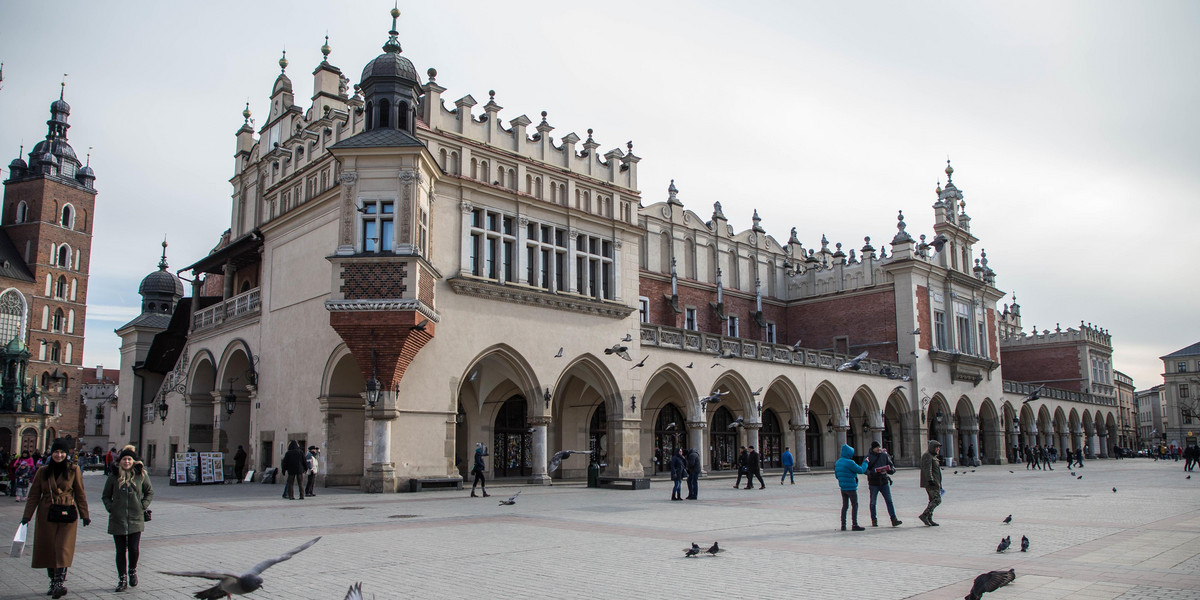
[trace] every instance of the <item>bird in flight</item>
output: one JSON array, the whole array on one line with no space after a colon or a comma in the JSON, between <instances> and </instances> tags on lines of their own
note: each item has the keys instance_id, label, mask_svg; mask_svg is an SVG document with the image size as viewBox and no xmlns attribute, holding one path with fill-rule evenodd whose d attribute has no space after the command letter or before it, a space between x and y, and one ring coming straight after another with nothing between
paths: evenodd
<instances>
[{"instance_id":1,"label":"bird in flight","mask_svg":"<svg viewBox=\"0 0 1200 600\"><path fill-rule=\"evenodd\" d=\"M361 588L361 582L357 582L357 583L351 586L350 587L344 599L345 600L364 600L365 597L363 596Z\"/></svg>"},{"instance_id":2,"label":"bird in flight","mask_svg":"<svg viewBox=\"0 0 1200 600\"><path fill-rule=\"evenodd\" d=\"M257 564L248 571L240 574L221 571L160 571L160 573L177 576L202 578L219 581L212 587L195 593L193 597L203 600L215 600L223 597L230 598L234 595L244 595L258 590L263 584L262 573L271 566L287 560L316 543L322 537L317 537L279 556L267 559Z\"/></svg>"},{"instance_id":3,"label":"bird in flight","mask_svg":"<svg viewBox=\"0 0 1200 600\"><path fill-rule=\"evenodd\" d=\"M975 579L971 590L964 600L980 600L983 593L992 592L1009 583L1015 580L1015 572L1012 568L1007 571L993 571L979 575Z\"/></svg>"},{"instance_id":4,"label":"bird in flight","mask_svg":"<svg viewBox=\"0 0 1200 600\"><path fill-rule=\"evenodd\" d=\"M724 549L719 548L718 542L714 542L712 546L705 551L712 556L716 556L719 553L724 551Z\"/></svg>"},{"instance_id":5,"label":"bird in flight","mask_svg":"<svg viewBox=\"0 0 1200 600\"><path fill-rule=\"evenodd\" d=\"M623 339L622 338L621 342L632 342L632 335L627 333Z\"/></svg>"},{"instance_id":6,"label":"bird in flight","mask_svg":"<svg viewBox=\"0 0 1200 600\"><path fill-rule=\"evenodd\" d=\"M559 358L563 357L564 348L560 347L557 352L554 356L554 358Z\"/></svg>"},{"instance_id":7,"label":"bird in flight","mask_svg":"<svg viewBox=\"0 0 1200 600\"><path fill-rule=\"evenodd\" d=\"M939 234L928 244L931 246L938 252L941 252L945 244L949 241L947 237L943 234Z\"/></svg>"},{"instance_id":8,"label":"bird in flight","mask_svg":"<svg viewBox=\"0 0 1200 600\"><path fill-rule=\"evenodd\" d=\"M722 396L728 394L729 392L714 391L711 395L699 398L699 401L702 407L710 403L715 403L720 402Z\"/></svg>"},{"instance_id":9,"label":"bird in flight","mask_svg":"<svg viewBox=\"0 0 1200 600\"><path fill-rule=\"evenodd\" d=\"M753 396L759 396L762 392L764 387L760 387L755 391L750 394Z\"/></svg>"},{"instance_id":10,"label":"bird in flight","mask_svg":"<svg viewBox=\"0 0 1200 600\"><path fill-rule=\"evenodd\" d=\"M794 353L800 350L801 340L798 339L792 346L791 349Z\"/></svg>"},{"instance_id":11,"label":"bird in flight","mask_svg":"<svg viewBox=\"0 0 1200 600\"><path fill-rule=\"evenodd\" d=\"M632 361L632 359L628 353L628 347L616 343L614 346L604 349L604 353L607 355L612 355L614 354L627 361Z\"/></svg>"},{"instance_id":12,"label":"bird in flight","mask_svg":"<svg viewBox=\"0 0 1200 600\"><path fill-rule=\"evenodd\" d=\"M429 322L429 319L424 319L419 323L410 327L410 331L426 331L427 326Z\"/></svg>"},{"instance_id":13,"label":"bird in flight","mask_svg":"<svg viewBox=\"0 0 1200 600\"><path fill-rule=\"evenodd\" d=\"M1012 515L1010 514L1003 520L1003 524L1011 524L1012 520Z\"/></svg>"},{"instance_id":14,"label":"bird in flight","mask_svg":"<svg viewBox=\"0 0 1200 600\"><path fill-rule=\"evenodd\" d=\"M517 496L522 492L518 491L517 493L510 497L506 500L500 500L498 505L510 506L515 504Z\"/></svg>"},{"instance_id":15,"label":"bird in flight","mask_svg":"<svg viewBox=\"0 0 1200 600\"><path fill-rule=\"evenodd\" d=\"M840 365L836 369L836 371L841 372L848 370L854 370L856 371L860 369L860 362L868 356L868 352L865 351L848 361Z\"/></svg>"},{"instance_id":16,"label":"bird in flight","mask_svg":"<svg viewBox=\"0 0 1200 600\"><path fill-rule=\"evenodd\" d=\"M693 542L690 548L684 549L685 555L686 558L695 557L700 553L701 549L698 545Z\"/></svg>"},{"instance_id":17,"label":"bird in flight","mask_svg":"<svg viewBox=\"0 0 1200 600\"><path fill-rule=\"evenodd\" d=\"M1020 550L1022 552L1027 552L1029 547L1030 543L1029 539L1023 535L1021 539L1021 543Z\"/></svg>"},{"instance_id":18,"label":"bird in flight","mask_svg":"<svg viewBox=\"0 0 1200 600\"><path fill-rule=\"evenodd\" d=\"M1010 547L1011 543L1011 537L1009 536L1004 538L1003 538L997 547L996 552L1001 553L1005 551Z\"/></svg>"},{"instance_id":19,"label":"bird in flight","mask_svg":"<svg viewBox=\"0 0 1200 600\"><path fill-rule=\"evenodd\" d=\"M689 362L689 364L684 368L693 368L694 362Z\"/></svg>"},{"instance_id":20,"label":"bird in flight","mask_svg":"<svg viewBox=\"0 0 1200 600\"><path fill-rule=\"evenodd\" d=\"M715 354L716 358L721 359L730 359L738 357L727 349L723 349Z\"/></svg>"},{"instance_id":21,"label":"bird in flight","mask_svg":"<svg viewBox=\"0 0 1200 600\"><path fill-rule=\"evenodd\" d=\"M562 461L563 460L573 454L589 454L592 452L590 451L563 450L555 453L548 462L547 473L552 472L558 469Z\"/></svg>"},{"instance_id":22,"label":"bird in flight","mask_svg":"<svg viewBox=\"0 0 1200 600\"><path fill-rule=\"evenodd\" d=\"M744 422L743 417L739 416L736 420L732 422L728 425L728 429L733 429L744 426Z\"/></svg>"},{"instance_id":23,"label":"bird in flight","mask_svg":"<svg viewBox=\"0 0 1200 600\"><path fill-rule=\"evenodd\" d=\"M1033 390L1030 394L1023 399L1022 404L1027 404L1031 402L1040 398L1040 393L1046 386L1042 385L1037 388Z\"/></svg>"},{"instance_id":24,"label":"bird in flight","mask_svg":"<svg viewBox=\"0 0 1200 600\"><path fill-rule=\"evenodd\" d=\"M643 367L648 359L648 355L645 355L642 360L633 366L632 365L631 370L636 368Z\"/></svg>"},{"instance_id":25,"label":"bird in flight","mask_svg":"<svg viewBox=\"0 0 1200 600\"><path fill-rule=\"evenodd\" d=\"M720 363L714 363L714 364L710 366L710 369L722 366Z\"/></svg>"}]
</instances>

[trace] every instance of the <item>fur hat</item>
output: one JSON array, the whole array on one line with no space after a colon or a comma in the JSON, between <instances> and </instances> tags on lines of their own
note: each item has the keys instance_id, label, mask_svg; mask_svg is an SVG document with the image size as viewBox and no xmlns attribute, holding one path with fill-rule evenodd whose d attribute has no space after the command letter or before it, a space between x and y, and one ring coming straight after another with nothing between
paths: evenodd
<instances>
[{"instance_id":1,"label":"fur hat","mask_svg":"<svg viewBox=\"0 0 1200 600\"><path fill-rule=\"evenodd\" d=\"M877 441L872 441L871 445L871 449L873 449L881 447L880 443Z\"/></svg>"},{"instance_id":2,"label":"fur hat","mask_svg":"<svg viewBox=\"0 0 1200 600\"><path fill-rule=\"evenodd\" d=\"M118 461L128 456L134 459L136 462L138 459L135 447L132 445L125 445L122 449L118 455L117 459Z\"/></svg>"},{"instance_id":3,"label":"fur hat","mask_svg":"<svg viewBox=\"0 0 1200 600\"><path fill-rule=\"evenodd\" d=\"M54 440L51 447L51 452L60 450L66 453L69 453L71 449L71 445L69 441L62 438Z\"/></svg>"}]
</instances>

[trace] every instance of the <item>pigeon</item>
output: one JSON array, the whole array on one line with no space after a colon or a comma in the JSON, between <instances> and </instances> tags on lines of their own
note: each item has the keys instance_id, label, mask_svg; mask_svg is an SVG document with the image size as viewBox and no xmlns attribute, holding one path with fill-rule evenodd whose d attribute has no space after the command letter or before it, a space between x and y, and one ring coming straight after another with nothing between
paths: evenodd
<instances>
[{"instance_id":1,"label":"pigeon","mask_svg":"<svg viewBox=\"0 0 1200 600\"><path fill-rule=\"evenodd\" d=\"M1042 385L1032 391L1022 402L1023 404L1027 404L1031 402L1040 398L1040 392L1044 389L1045 385Z\"/></svg>"},{"instance_id":2,"label":"pigeon","mask_svg":"<svg viewBox=\"0 0 1200 600\"><path fill-rule=\"evenodd\" d=\"M941 252L945 244L949 241L947 237L943 234L938 234L934 239L930 241L929 245L933 247L937 252Z\"/></svg>"},{"instance_id":3,"label":"pigeon","mask_svg":"<svg viewBox=\"0 0 1200 600\"><path fill-rule=\"evenodd\" d=\"M714 368L722 366L720 363L715 363L711 365L710 368Z\"/></svg>"},{"instance_id":4,"label":"pigeon","mask_svg":"<svg viewBox=\"0 0 1200 600\"><path fill-rule=\"evenodd\" d=\"M1184 478L1190 480L1191 476L1189 475Z\"/></svg>"},{"instance_id":5,"label":"pigeon","mask_svg":"<svg viewBox=\"0 0 1200 600\"><path fill-rule=\"evenodd\" d=\"M645 355L642 360L633 366L632 365L631 370L634 369L639 368L644 366L648 358L648 355Z\"/></svg>"},{"instance_id":6,"label":"pigeon","mask_svg":"<svg viewBox=\"0 0 1200 600\"><path fill-rule=\"evenodd\" d=\"M557 352L554 356L554 358L559 358L563 357L564 348L560 347Z\"/></svg>"},{"instance_id":7,"label":"pigeon","mask_svg":"<svg viewBox=\"0 0 1200 600\"><path fill-rule=\"evenodd\" d=\"M1021 543L1020 550L1022 552L1027 552L1029 547L1030 543L1029 539L1023 535L1021 539Z\"/></svg>"},{"instance_id":8,"label":"pigeon","mask_svg":"<svg viewBox=\"0 0 1200 600\"><path fill-rule=\"evenodd\" d=\"M996 552L999 553L1005 552L1011 545L1011 540L1010 536L1003 538L997 547Z\"/></svg>"},{"instance_id":9,"label":"pigeon","mask_svg":"<svg viewBox=\"0 0 1200 600\"><path fill-rule=\"evenodd\" d=\"M1010 514L1003 520L1003 524L1011 524L1012 520L1012 515Z\"/></svg>"},{"instance_id":10,"label":"pigeon","mask_svg":"<svg viewBox=\"0 0 1200 600\"><path fill-rule=\"evenodd\" d=\"M203 578L219 581L212 587L195 593L193 597L203 600L215 600L223 597L230 598L234 595L244 595L258 590L263 584L261 573L271 566L289 559L313 545L322 538L319 536L279 556L264 560L253 567L247 572L240 574L218 571L160 571L161 573L175 576Z\"/></svg>"},{"instance_id":11,"label":"pigeon","mask_svg":"<svg viewBox=\"0 0 1200 600\"><path fill-rule=\"evenodd\" d=\"M1117 491L1117 490L1114 486L1112 489L1113 493L1116 493Z\"/></svg>"},{"instance_id":12,"label":"pigeon","mask_svg":"<svg viewBox=\"0 0 1200 600\"><path fill-rule=\"evenodd\" d=\"M357 582L357 583L351 586L350 587L344 599L345 600L365 600L361 590L361 582Z\"/></svg>"},{"instance_id":13,"label":"pigeon","mask_svg":"<svg viewBox=\"0 0 1200 600\"><path fill-rule=\"evenodd\" d=\"M743 417L739 416L736 420L732 422L728 425L728 429L734 429L740 427L744 425Z\"/></svg>"},{"instance_id":14,"label":"pigeon","mask_svg":"<svg viewBox=\"0 0 1200 600\"><path fill-rule=\"evenodd\" d=\"M429 321L428 319L424 319L419 323L410 327L410 331L425 331Z\"/></svg>"},{"instance_id":15,"label":"pigeon","mask_svg":"<svg viewBox=\"0 0 1200 600\"><path fill-rule=\"evenodd\" d=\"M1082 479L1082 475L1078 475L1080 476L1077 476L1077 479L1081 480Z\"/></svg>"},{"instance_id":16,"label":"pigeon","mask_svg":"<svg viewBox=\"0 0 1200 600\"><path fill-rule=\"evenodd\" d=\"M868 356L868 352L865 351L848 361L840 365L836 369L836 371L841 372L848 370L854 370L856 371L860 369L859 363Z\"/></svg>"},{"instance_id":17,"label":"pigeon","mask_svg":"<svg viewBox=\"0 0 1200 600\"><path fill-rule=\"evenodd\" d=\"M632 361L632 360L627 351L628 347L616 343L614 346L604 349L604 353L607 355L611 355L615 354L621 358L628 361Z\"/></svg>"},{"instance_id":18,"label":"pigeon","mask_svg":"<svg viewBox=\"0 0 1200 600\"><path fill-rule=\"evenodd\" d=\"M796 352L800 350L801 340L798 339L792 346L791 351Z\"/></svg>"},{"instance_id":19,"label":"pigeon","mask_svg":"<svg viewBox=\"0 0 1200 600\"><path fill-rule=\"evenodd\" d=\"M727 349L723 349L714 356L719 359L730 359L738 357Z\"/></svg>"},{"instance_id":20,"label":"pigeon","mask_svg":"<svg viewBox=\"0 0 1200 600\"><path fill-rule=\"evenodd\" d=\"M695 557L700 553L701 549L697 544L693 542L690 548L684 549L685 554L685 558Z\"/></svg>"},{"instance_id":21,"label":"pigeon","mask_svg":"<svg viewBox=\"0 0 1200 600\"><path fill-rule=\"evenodd\" d=\"M976 472L976 469L972 469L969 471L973 473Z\"/></svg>"},{"instance_id":22,"label":"pigeon","mask_svg":"<svg viewBox=\"0 0 1200 600\"><path fill-rule=\"evenodd\" d=\"M919 327L911 332L909 333L912 335L920 335L921 333L921 331Z\"/></svg>"},{"instance_id":23,"label":"pigeon","mask_svg":"<svg viewBox=\"0 0 1200 600\"><path fill-rule=\"evenodd\" d=\"M664 428L664 430L672 430L676 428L677 424L674 422L669 422Z\"/></svg>"},{"instance_id":24,"label":"pigeon","mask_svg":"<svg viewBox=\"0 0 1200 600\"><path fill-rule=\"evenodd\" d=\"M702 407L710 403L715 403L720 402L722 396L727 394L730 392L725 392L715 391L714 393L708 396L699 398L699 401Z\"/></svg>"},{"instance_id":25,"label":"pigeon","mask_svg":"<svg viewBox=\"0 0 1200 600\"><path fill-rule=\"evenodd\" d=\"M694 362L689 362L689 364L684 368L693 368Z\"/></svg>"},{"instance_id":26,"label":"pigeon","mask_svg":"<svg viewBox=\"0 0 1200 600\"><path fill-rule=\"evenodd\" d=\"M963 600L980 600L984 593L994 591L1005 585L1015 580L1015 572L1012 568L1007 571L993 571L979 575L975 579L971 591Z\"/></svg>"},{"instance_id":27,"label":"pigeon","mask_svg":"<svg viewBox=\"0 0 1200 600\"><path fill-rule=\"evenodd\" d=\"M751 393L751 396L759 396L762 392L764 387L760 387L755 391Z\"/></svg>"},{"instance_id":28,"label":"pigeon","mask_svg":"<svg viewBox=\"0 0 1200 600\"><path fill-rule=\"evenodd\" d=\"M1076 472L1072 471L1070 473L1071 476L1075 476L1076 474Z\"/></svg>"},{"instance_id":29,"label":"pigeon","mask_svg":"<svg viewBox=\"0 0 1200 600\"><path fill-rule=\"evenodd\" d=\"M716 556L719 553L725 551L719 547L718 542L714 542L712 546L705 551L712 556Z\"/></svg>"},{"instance_id":30,"label":"pigeon","mask_svg":"<svg viewBox=\"0 0 1200 600\"><path fill-rule=\"evenodd\" d=\"M592 452L590 451L563 450L555 453L548 462L547 473L557 470L563 460L573 454L589 454Z\"/></svg>"},{"instance_id":31,"label":"pigeon","mask_svg":"<svg viewBox=\"0 0 1200 600\"><path fill-rule=\"evenodd\" d=\"M955 470L954 469L953 474L957 475L959 473L957 472L959 471Z\"/></svg>"},{"instance_id":32,"label":"pigeon","mask_svg":"<svg viewBox=\"0 0 1200 600\"><path fill-rule=\"evenodd\" d=\"M1009 471L1010 474L1014 473L1014 471L1010 470Z\"/></svg>"},{"instance_id":33,"label":"pigeon","mask_svg":"<svg viewBox=\"0 0 1200 600\"><path fill-rule=\"evenodd\" d=\"M623 339L622 338L621 342L632 342L632 335L627 333Z\"/></svg>"},{"instance_id":34,"label":"pigeon","mask_svg":"<svg viewBox=\"0 0 1200 600\"><path fill-rule=\"evenodd\" d=\"M522 491L518 491L517 493L510 497L506 500L500 500L498 505L507 506L515 505L517 497Z\"/></svg>"}]
</instances>

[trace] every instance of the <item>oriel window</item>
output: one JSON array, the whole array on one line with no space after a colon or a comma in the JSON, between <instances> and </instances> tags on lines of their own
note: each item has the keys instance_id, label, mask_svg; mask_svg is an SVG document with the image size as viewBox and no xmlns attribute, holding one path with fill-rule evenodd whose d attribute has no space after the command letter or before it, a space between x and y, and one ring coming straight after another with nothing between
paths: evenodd
<instances>
[{"instance_id":1,"label":"oriel window","mask_svg":"<svg viewBox=\"0 0 1200 600\"><path fill-rule=\"evenodd\" d=\"M362 247L364 252L370 253L389 252L393 251L394 227L394 202L381 200L369 200L363 202L362 213Z\"/></svg>"}]
</instances>

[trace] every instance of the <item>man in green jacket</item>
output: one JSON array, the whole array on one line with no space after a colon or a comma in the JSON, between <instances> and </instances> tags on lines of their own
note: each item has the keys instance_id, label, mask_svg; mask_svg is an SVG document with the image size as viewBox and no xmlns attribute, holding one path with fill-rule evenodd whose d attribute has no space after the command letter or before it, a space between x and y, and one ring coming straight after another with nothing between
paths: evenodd
<instances>
[{"instance_id":1,"label":"man in green jacket","mask_svg":"<svg viewBox=\"0 0 1200 600\"><path fill-rule=\"evenodd\" d=\"M927 492L929 500L927 506L918 518L927 526L939 526L932 518L933 511L941 502L942 489L940 465L938 457L942 443L931 438L928 442L928 451L921 457L920 484Z\"/></svg>"}]
</instances>

